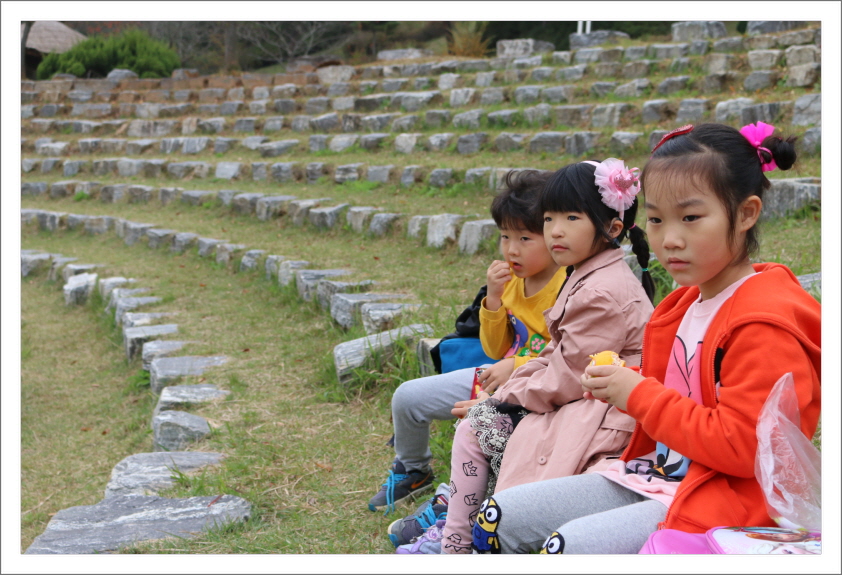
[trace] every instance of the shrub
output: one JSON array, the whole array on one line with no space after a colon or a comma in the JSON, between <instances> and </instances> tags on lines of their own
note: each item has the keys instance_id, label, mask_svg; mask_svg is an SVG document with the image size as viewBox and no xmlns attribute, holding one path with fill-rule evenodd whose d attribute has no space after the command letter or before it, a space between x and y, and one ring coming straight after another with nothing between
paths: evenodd
<instances>
[{"instance_id":1,"label":"shrub","mask_svg":"<svg viewBox=\"0 0 842 575\"><path fill-rule=\"evenodd\" d=\"M453 22L448 43L448 49L450 53L457 56L480 57L485 57L489 50L490 39L483 39L488 23L486 22Z\"/></svg>"},{"instance_id":2,"label":"shrub","mask_svg":"<svg viewBox=\"0 0 842 575\"><path fill-rule=\"evenodd\" d=\"M180 66L180 61L176 53L165 44L151 38L139 29L133 29L117 36L103 37L93 36L77 44L66 52L49 54L43 59L36 72L37 80L51 79L56 73L69 73L79 77L102 78L114 69L127 69L137 73L140 78L150 78L169 77L174 69Z\"/></svg>"}]
</instances>

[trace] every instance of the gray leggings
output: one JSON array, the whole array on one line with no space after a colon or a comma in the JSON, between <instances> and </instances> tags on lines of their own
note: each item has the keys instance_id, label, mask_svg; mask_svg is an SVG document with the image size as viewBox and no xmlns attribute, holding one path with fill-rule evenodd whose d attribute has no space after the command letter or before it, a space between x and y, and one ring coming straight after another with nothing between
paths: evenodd
<instances>
[{"instance_id":1,"label":"gray leggings","mask_svg":"<svg viewBox=\"0 0 842 575\"><path fill-rule=\"evenodd\" d=\"M429 447L430 425L433 420L451 420L456 419L451 413L455 402L469 399L475 368L467 368L446 373L403 382L395 392L392 399L392 414L395 437L395 450L398 458L408 470L425 471L429 468L432 455Z\"/></svg>"},{"instance_id":2,"label":"gray leggings","mask_svg":"<svg viewBox=\"0 0 842 575\"><path fill-rule=\"evenodd\" d=\"M491 546L490 552L515 553L526 553L540 550L546 541L549 553L586 554L637 554L650 534L657 530L658 523L664 520L668 508L661 503L645 497L597 474L585 474L520 485L497 493L484 501L475 529L483 525L488 528L484 534L474 533L474 545L481 553ZM499 552L494 547L494 536L499 543Z\"/></svg>"}]
</instances>

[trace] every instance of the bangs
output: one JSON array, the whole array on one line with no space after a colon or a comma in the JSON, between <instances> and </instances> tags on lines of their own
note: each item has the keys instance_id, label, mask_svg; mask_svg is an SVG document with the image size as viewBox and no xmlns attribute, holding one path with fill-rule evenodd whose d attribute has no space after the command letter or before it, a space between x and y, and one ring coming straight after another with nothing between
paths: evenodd
<instances>
[{"instance_id":1,"label":"bangs","mask_svg":"<svg viewBox=\"0 0 842 575\"><path fill-rule=\"evenodd\" d=\"M552 178L547 184L541 196L540 207L541 212L566 212L589 213L588 207L590 203L586 195L598 195L598 191L593 181L593 175L578 176L570 170L574 164L555 173Z\"/></svg>"},{"instance_id":2,"label":"bangs","mask_svg":"<svg viewBox=\"0 0 842 575\"><path fill-rule=\"evenodd\" d=\"M652 188L657 181L657 187L663 190L669 190L675 193L690 187L700 190L712 190L721 198L725 190L721 190L724 178L716 178L713 174L721 174L728 170L721 155L701 152L693 154L656 158L649 161L644 168L641 178L641 189L645 196L648 187Z\"/></svg>"}]
</instances>

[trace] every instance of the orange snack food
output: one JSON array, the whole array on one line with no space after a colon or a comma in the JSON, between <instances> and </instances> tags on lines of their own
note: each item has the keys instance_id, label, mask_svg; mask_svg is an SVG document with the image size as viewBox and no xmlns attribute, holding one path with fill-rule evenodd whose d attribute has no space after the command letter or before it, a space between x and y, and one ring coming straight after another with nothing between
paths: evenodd
<instances>
[{"instance_id":1,"label":"orange snack food","mask_svg":"<svg viewBox=\"0 0 842 575\"><path fill-rule=\"evenodd\" d=\"M621 359L619 355L612 351L603 351L589 356L591 359L590 366L605 365L613 365L622 367L626 367L626 362Z\"/></svg>"}]
</instances>

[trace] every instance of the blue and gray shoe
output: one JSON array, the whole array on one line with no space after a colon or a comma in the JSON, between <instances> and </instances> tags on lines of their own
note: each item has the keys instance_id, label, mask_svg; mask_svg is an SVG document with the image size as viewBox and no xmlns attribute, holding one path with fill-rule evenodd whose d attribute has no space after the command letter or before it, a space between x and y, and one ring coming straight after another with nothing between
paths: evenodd
<instances>
[{"instance_id":1,"label":"blue and gray shoe","mask_svg":"<svg viewBox=\"0 0 842 575\"><path fill-rule=\"evenodd\" d=\"M389 475L378 493L370 499L368 506L369 510L374 511L385 509L385 513L395 510L395 505L410 497L431 487L433 480L432 471L407 471L402 463L396 458L390 470Z\"/></svg>"},{"instance_id":2,"label":"blue and gray shoe","mask_svg":"<svg viewBox=\"0 0 842 575\"><path fill-rule=\"evenodd\" d=\"M404 518L395 521L388 527L388 537L395 547L410 543L423 534L438 521L446 518L450 492L449 484L442 483L438 487L434 496L421 504L414 513Z\"/></svg>"}]
</instances>

